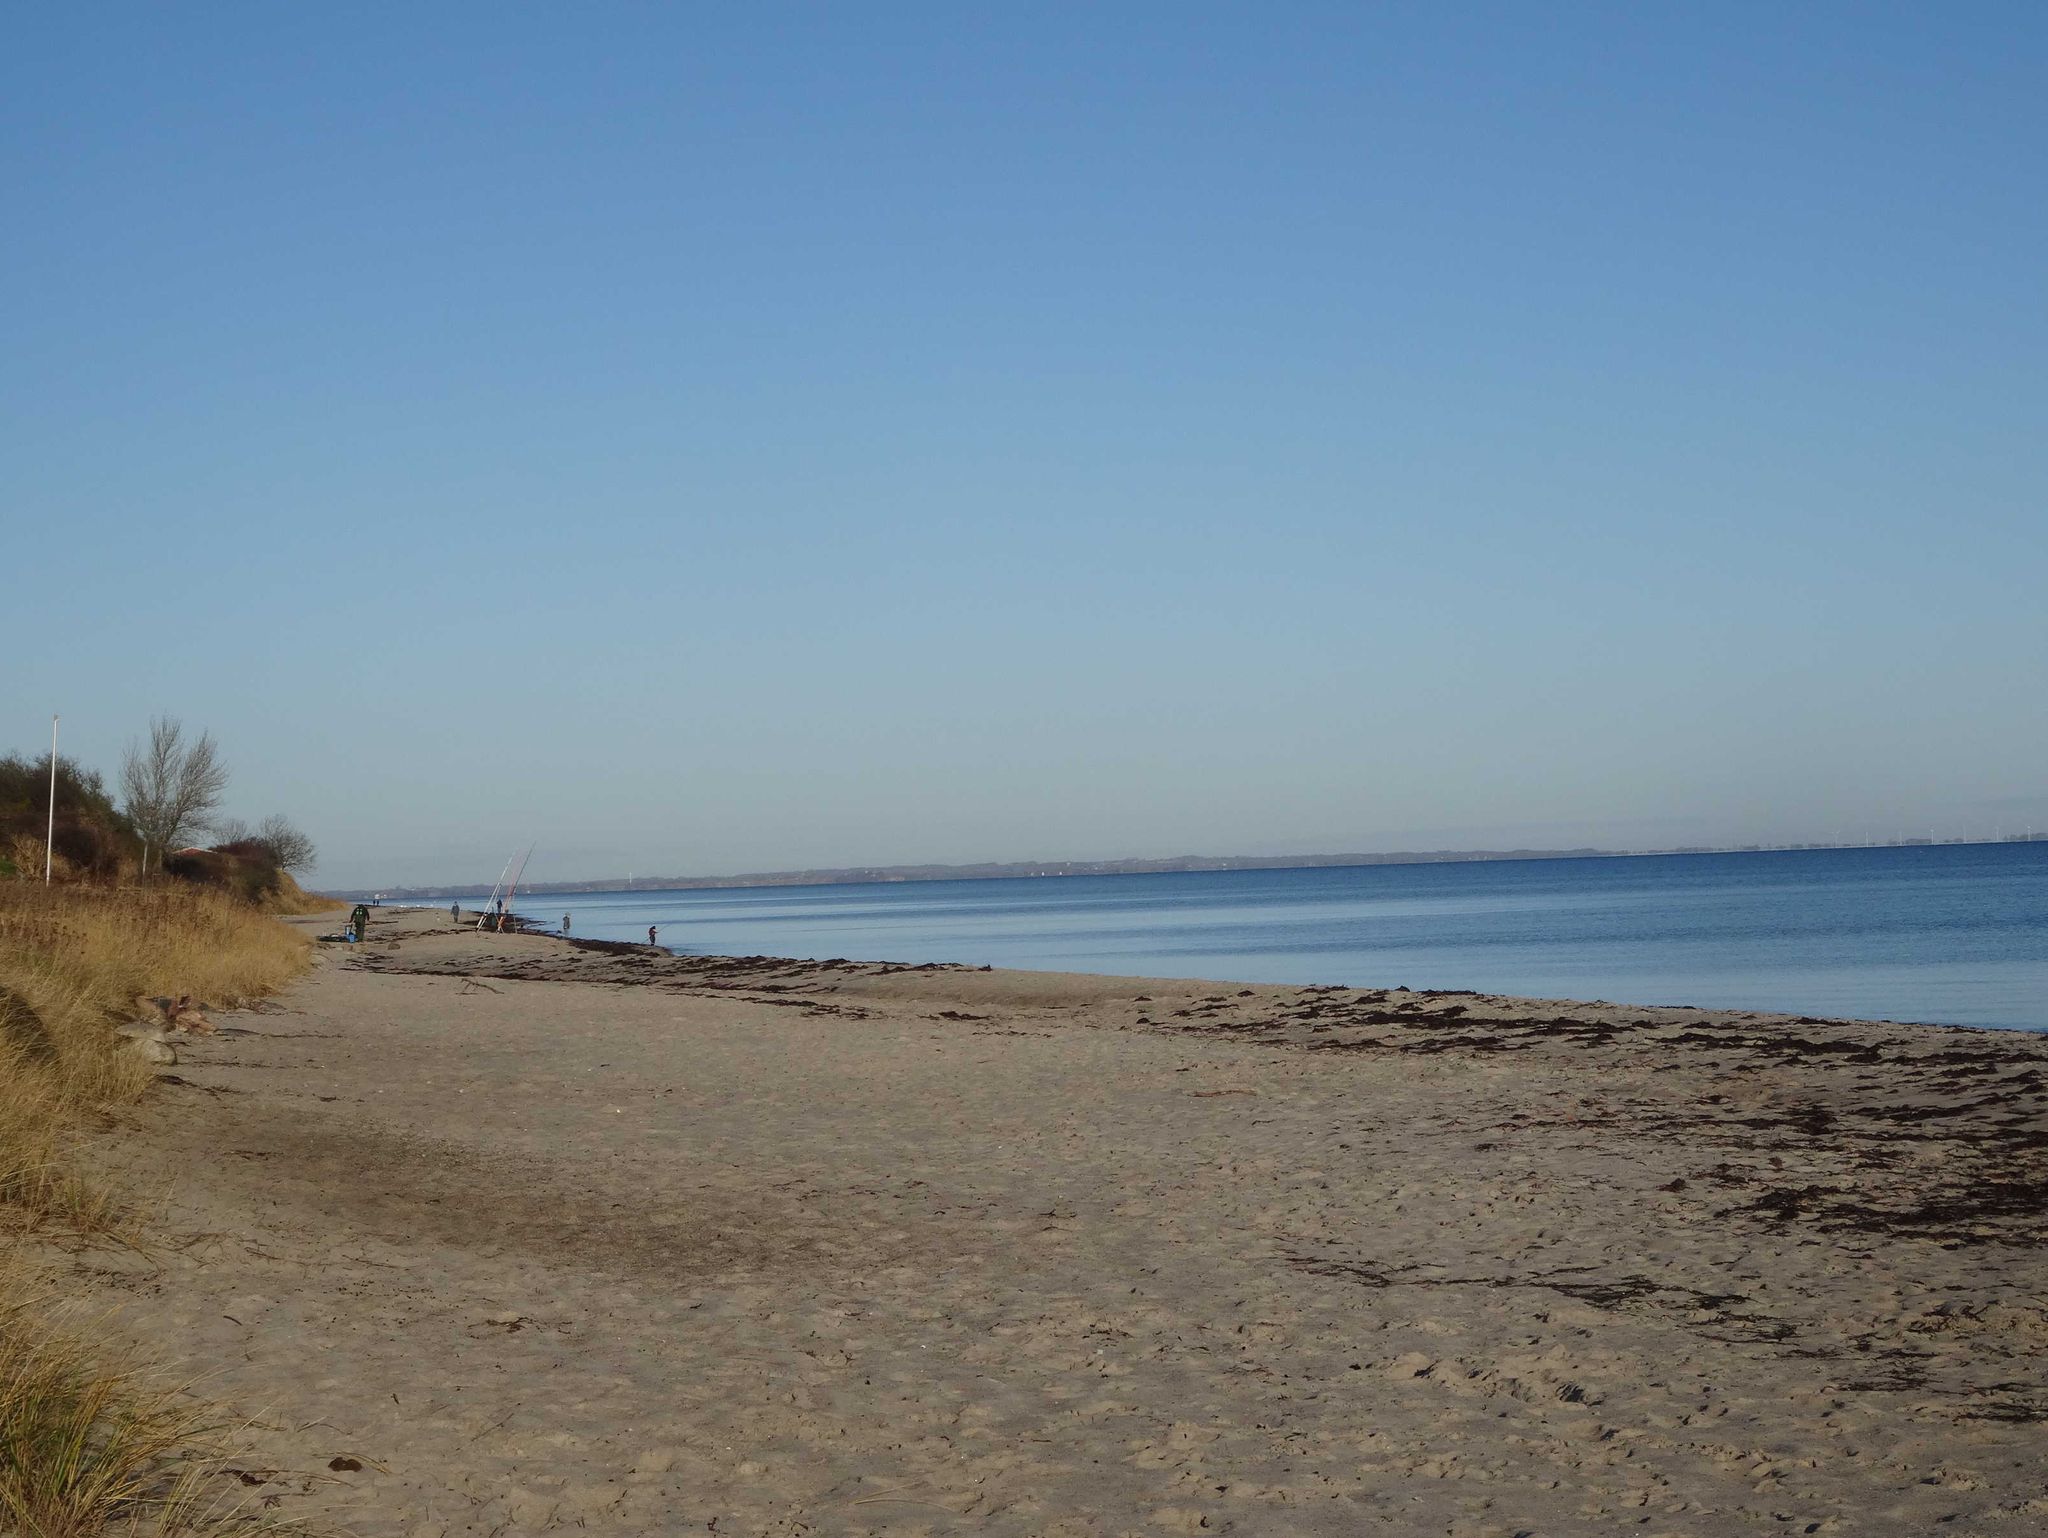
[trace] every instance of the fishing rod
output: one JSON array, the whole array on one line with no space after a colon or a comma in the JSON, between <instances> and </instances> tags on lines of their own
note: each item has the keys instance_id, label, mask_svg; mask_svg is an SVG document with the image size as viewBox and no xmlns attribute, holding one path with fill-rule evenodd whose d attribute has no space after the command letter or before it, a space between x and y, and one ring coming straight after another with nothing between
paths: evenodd
<instances>
[{"instance_id":1,"label":"fishing rod","mask_svg":"<svg viewBox=\"0 0 2048 1538\"><path fill-rule=\"evenodd\" d=\"M480 931L484 928L486 919L493 913L498 895L511 868L514 856L509 856L500 877L494 886L484 909L480 914L475 927Z\"/></svg>"},{"instance_id":2,"label":"fishing rod","mask_svg":"<svg viewBox=\"0 0 2048 1538\"><path fill-rule=\"evenodd\" d=\"M524 856L520 857L517 867L512 873L510 883L507 888L505 896L506 909L509 911L517 886L523 875L523 870L537 844L530 844Z\"/></svg>"}]
</instances>

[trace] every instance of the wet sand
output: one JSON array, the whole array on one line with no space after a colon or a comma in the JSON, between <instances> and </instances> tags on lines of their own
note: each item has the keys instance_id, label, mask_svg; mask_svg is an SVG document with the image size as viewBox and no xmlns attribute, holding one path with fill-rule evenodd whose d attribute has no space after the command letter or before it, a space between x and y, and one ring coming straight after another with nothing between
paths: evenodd
<instances>
[{"instance_id":1,"label":"wet sand","mask_svg":"<svg viewBox=\"0 0 2048 1538\"><path fill-rule=\"evenodd\" d=\"M2048 1531L2042 1421L2048 1421L2048 1040L2008 1033L1377 990L1261 987L1013 972L705 958L449 928L445 913L376 914L369 945L331 949L310 981L193 1048L106 1155L177 1179L150 1257L95 1251L78 1262L127 1326L181 1353L215 1399L258 1422L238 1478L279 1515L365 1535L547 1532L773 1534L2025 1534Z\"/></svg>"}]
</instances>

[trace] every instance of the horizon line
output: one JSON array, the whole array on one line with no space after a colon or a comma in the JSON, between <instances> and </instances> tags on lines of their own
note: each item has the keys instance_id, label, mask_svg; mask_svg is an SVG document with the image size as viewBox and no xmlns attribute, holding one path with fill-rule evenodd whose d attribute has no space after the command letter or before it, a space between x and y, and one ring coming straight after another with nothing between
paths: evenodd
<instances>
[{"instance_id":1,"label":"horizon line","mask_svg":"<svg viewBox=\"0 0 2048 1538\"><path fill-rule=\"evenodd\" d=\"M1617 849L1598 847L1413 850L1260 856L1186 855L1085 860L1021 860L798 868L719 875L571 878L528 884L526 893L586 893L643 890L650 891L891 882L1051 878L1080 875L1128 875L1331 868L1394 864L1476 863L1565 859L1638 858L1676 855L1766 853L1859 849L2048 843L2048 834L2029 833L1939 838L1932 835L1851 841L1827 840ZM341 897L386 896L461 897L494 890L483 880L318 889L318 895Z\"/></svg>"}]
</instances>

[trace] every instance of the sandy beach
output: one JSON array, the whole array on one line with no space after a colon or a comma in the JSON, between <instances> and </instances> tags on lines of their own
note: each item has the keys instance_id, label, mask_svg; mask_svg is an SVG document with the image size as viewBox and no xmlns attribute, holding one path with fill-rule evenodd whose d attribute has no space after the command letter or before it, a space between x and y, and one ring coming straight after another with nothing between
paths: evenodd
<instances>
[{"instance_id":1,"label":"sandy beach","mask_svg":"<svg viewBox=\"0 0 2048 1538\"><path fill-rule=\"evenodd\" d=\"M1388 990L1261 987L930 967L708 959L451 928L445 912L377 912L368 945L328 949L310 980L195 1045L101 1156L174 1181L147 1255L99 1248L75 1262L124 1328L160 1343L252 1429L239 1480L278 1516L353 1534L1339 1534L2029 1534L2048 1531L2048 1299L2048 1040L2021 1034Z\"/></svg>"}]
</instances>

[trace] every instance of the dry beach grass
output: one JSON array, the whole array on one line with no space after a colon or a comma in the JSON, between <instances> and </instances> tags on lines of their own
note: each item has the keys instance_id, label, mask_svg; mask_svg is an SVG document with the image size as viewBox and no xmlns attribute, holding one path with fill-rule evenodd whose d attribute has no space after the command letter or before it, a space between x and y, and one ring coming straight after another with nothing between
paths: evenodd
<instances>
[{"instance_id":1,"label":"dry beach grass","mask_svg":"<svg viewBox=\"0 0 2048 1538\"><path fill-rule=\"evenodd\" d=\"M83 1273L125 1317L188 1343L226 1401L264 1421L245 1473L277 1512L364 1533L1091 1534L1163 1532L1544 1534L2035 1533L2048 1524L2037 1442L2047 1409L2045 1042L2027 1035L1364 989L1301 989L853 964L698 958L452 930L443 916L378 914L371 941L192 1051L128 1145L186 1173L164 1219L160 1256L93 1255Z\"/></svg>"},{"instance_id":2,"label":"dry beach grass","mask_svg":"<svg viewBox=\"0 0 2048 1538\"><path fill-rule=\"evenodd\" d=\"M8 1531L57 1538L121 1529L166 1534L218 1531L241 1503L225 1495L206 1451L214 1412L105 1332L103 1322L66 1306L67 1272L30 1252L30 1239L134 1243L136 1200L154 1193L106 1170L88 1171L73 1157L78 1138L114 1108L135 1104L152 1081L149 1070L112 1030L134 1014L138 994L187 994L216 1005L247 1004L285 985L304 969L310 947L304 935L226 896L174 886L125 890L0 882L0 1514Z\"/></svg>"},{"instance_id":3,"label":"dry beach grass","mask_svg":"<svg viewBox=\"0 0 2048 1538\"><path fill-rule=\"evenodd\" d=\"M134 1015L138 995L189 994L205 1003L227 1006L251 1002L281 987L304 969L309 945L304 935L222 894L176 886L119 890L0 882L0 1198L19 1213L57 1213L74 1218L108 1199L65 1168L59 1150L81 1115L97 1107L133 1102L151 1080L147 1070L109 1028Z\"/></svg>"}]
</instances>

